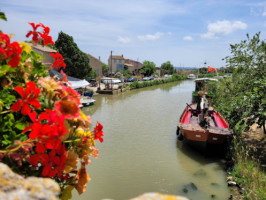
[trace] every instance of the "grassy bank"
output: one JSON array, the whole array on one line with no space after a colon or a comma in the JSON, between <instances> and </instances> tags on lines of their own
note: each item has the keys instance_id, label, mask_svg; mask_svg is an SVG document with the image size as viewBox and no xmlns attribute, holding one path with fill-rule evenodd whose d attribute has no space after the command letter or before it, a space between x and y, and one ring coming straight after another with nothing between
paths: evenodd
<instances>
[{"instance_id":1,"label":"grassy bank","mask_svg":"<svg viewBox=\"0 0 266 200\"><path fill-rule=\"evenodd\" d=\"M130 89L135 89L147 87L151 86L156 85L172 82L176 81L183 80L187 79L187 77L178 75L179 74L175 74L170 78L157 80L142 82L141 83L136 81L130 84Z\"/></svg>"},{"instance_id":2,"label":"grassy bank","mask_svg":"<svg viewBox=\"0 0 266 200\"><path fill-rule=\"evenodd\" d=\"M235 137L232 146L232 152L234 164L231 174L233 177L235 182L242 188L241 192L244 199L261 200L266 198L266 176L265 172L261 167L260 162L257 157L254 153L254 148L248 145L241 139Z\"/></svg>"}]
</instances>

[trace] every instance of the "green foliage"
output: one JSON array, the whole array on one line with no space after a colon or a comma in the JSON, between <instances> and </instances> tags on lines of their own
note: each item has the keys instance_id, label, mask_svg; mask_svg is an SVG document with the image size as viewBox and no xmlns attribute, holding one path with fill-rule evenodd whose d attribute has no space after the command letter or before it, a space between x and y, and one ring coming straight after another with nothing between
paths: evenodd
<instances>
[{"instance_id":1,"label":"green foliage","mask_svg":"<svg viewBox=\"0 0 266 200\"><path fill-rule=\"evenodd\" d=\"M225 58L229 67L234 67L234 72L232 77L221 81L217 88L217 94L214 100L214 102L217 107L225 116L230 122L231 126L242 125L247 129L256 122L258 123L259 127L263 126L265 133L266 105L266 56L266 45L265 41L259 39L260 33L256 33L251 39L247 34L247 40L241 41L239 44L231 45L232 56Z\"/></svg>"},{"instance_id":2,"label":"green foliage","mask_svg":"<svg viewBox=\"0 0 266 200\"><path fill-rule=\"evenodd\" d=\"M156 66L154 62L148 61L145 60L143 63L143 67L140 69L140 73L144 75L145 76L151 76L156 70Z\"/></svg>"},{"instance_id":3,"label":"green foliage","mask_svg":"<svg viewBox=\"0 0 266 200\"><path fill-rule=\"evenodd\" d=\"M5 13L1 12L0 13L0 19L5 20L3 21L7 21L7 19L5 15Z\"/></svg>"},{"instance_id":4,"label":"green foliage","mask_svg":"<svg viewBox=\"0 0 266 200\"><path fill-rule=\"evenodd\" d=\"M136 81L130 84L130 88L133 89L148 87L150 86L162 84L172 82L186 79L186 77L185 76L181 76L177 74L174 74L171 78L165 79L160 79L151 81L147 81L141 82L142 83Z\"/></svg>"},{"instance_id":5,"label":"green foliage","mask_svg":"<svg viewBox=\"0 0 266 200\"><path fill-rule=\"evenodd\" d=\"M123 75L122 71L120 71L116 72L116 74L114 76L114 78L122 78L123 76Z\"/></svg>"},{"instance_id":6,"label":"green foliage","mask_svg":"<svg viewBox=\"0 0 266 200\"><path fill-rule=\"evenodd\" d=\"M104 63L102 63L102 72L103 74L107 74L109 69L108 65Z\"/></svg>"},{"instance_id":7,"label":"green foliage","mask_svg":"<svg viewBox=\"0 0 266 200\"><path fill-rule=\"evenodd\" d=\"M66 64L65 73L70 76L83 79L88 77L91 70L91 68L89 62L89 57L83 52L79 49L77 45L74 41L72 37L62 32L60 32L58 36L58 38L55 43L55 46L58 50L60 54L64 57L64 61Z\"/></svg>"},{"instance_id":8,"label":"green foliage","mask_svg":"<svg viewBox=\"0 0 266 200\"><path fill-rule=\"evenodd\" d=\"M97 76L97 71L93 69L92 69L89 74L89 77L92 78L96 78Z\"/></svg>"},{"instance_id":9,"label":"green foliage","mask_svg":"<svg viewBox=\"0 0 266 200\"><path fill-rule=\"evenodd\" d=\"M244 198L247 199L264 199L265 195L266 181L266 175L264 171L260 168L260 164L258 162L255 158L251 156L253 154L251 149L247 148L243 141L239 139L235 139L234 142L234 153L233 155L235 164L232 173L233 178L234 176L234 181L235 181L242 187L244 187L243 194Z\"/></svg>"},{"instance_id":10,"label":"green foliage","mask_svg":"<svg viewBox=\"0 0 266 200\"><path fill-rule=\"evenodd\" d=\"M174 68L172 64L171 65L170 61L168 61L164 63L161 65L161 68L163 72L163 74L173 74L174 72Z\"/></svg>"},{"instance_id":11,"label":"green foliage","mask_svg":"<svg viewBox=\"0 0 266 200\"><path fill-rule=\"evenodd\" d=\"M129 78L133 75L131 71L127 69L128 70L124 70L123 72L123 76L128 79Z\"/></svg>"},{"instance_id":12,"label":"green foliage","mask_svg":"<svg viewBox=\"0 0 266 200\"><path fill-rule=\"evenodd\" d=\"M200 68L199 69L199 73L203 74L207 74L208 72L208 68L204 67Z\"/></svg>"}]
</instances>

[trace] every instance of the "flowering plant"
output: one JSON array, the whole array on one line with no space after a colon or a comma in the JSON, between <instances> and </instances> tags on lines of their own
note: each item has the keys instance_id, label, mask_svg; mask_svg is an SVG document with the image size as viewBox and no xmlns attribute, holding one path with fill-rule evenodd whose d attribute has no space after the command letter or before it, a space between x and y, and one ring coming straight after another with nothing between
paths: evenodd
<instances>
[{"instance_id":1,"label":"flowering plant","mask_svg":"<svg viewBox=\"0 0 266 200\"><path fill-rule=\"evenodd\" d=\"M91 131L89 128L91 121L90 117L85 115L79 108L81 95L63 82L68 82L65 74L62 70L63 78L59 80L47 76L47 71L53 67L58 68L66 68L61 53L51 54L54 58L54 62L49 69L40 62L43 57L34 52L29 44L22 42L10 42L10 36L0 31L0 161L9 165L15 172L26 176L49 177L58 182L64 195L74 188L81 194L86 188L86 184L90 179L86 170L85 166L90 164L90 156L98 158L98 151L95 147L95 140L103 141L103 126L98 122L95 128ZM32 37L33 42L32 45L39 43L43 45L54 44L51 36L49 36L50 29L42 24L29 23L32 27L34 31L29 31L26 37ZM41 33L38 29L42 29Z\"/></svg>"}]
</instances>

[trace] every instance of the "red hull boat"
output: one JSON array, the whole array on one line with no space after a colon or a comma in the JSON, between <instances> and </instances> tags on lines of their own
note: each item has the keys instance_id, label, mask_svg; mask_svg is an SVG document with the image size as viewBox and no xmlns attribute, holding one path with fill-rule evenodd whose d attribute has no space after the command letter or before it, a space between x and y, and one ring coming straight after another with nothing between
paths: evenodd
<instances>
[{"instance_id":1,"label":"red hull boat","mask_svg":"<svg viewBox=\"0 0 266 200\"><path fill-rule=\"evenodd\" d=\"M178 138L183 140L183 138L193 144L197 143L205 147L209 144L222 144L220 145L226 144L232 132L229 128L228 122L222 118L218 112L214 110L212 106L208 106L207 100L203 97L200 104L194 103L186 106L179 120L177 130Z\"/></svg>"}]
</instances>

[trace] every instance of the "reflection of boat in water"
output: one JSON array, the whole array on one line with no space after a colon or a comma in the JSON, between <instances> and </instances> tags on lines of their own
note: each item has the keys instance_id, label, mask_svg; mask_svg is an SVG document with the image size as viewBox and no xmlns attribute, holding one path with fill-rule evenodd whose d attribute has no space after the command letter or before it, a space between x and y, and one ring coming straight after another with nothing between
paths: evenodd
<instances>
[{"instance_id":1,"label":"reflection of boat in water","mask_svg":"<svg viewBox=\"0 0 266 200\"><path fill-rule=\"evenodd\" d=\"M208 105L208 100L204 94L201 99L198 103L187 104L187 105L182 114L179 120L177 129L178 139L185 139L188 143L206 148L210 144L219 145L223 145L227 144L228 139L232 133L227 122L220 116L219 112L215 111L212 107Z\"/></svg>"},{"instance_id":2,"label":"reflection of boat in water","mask_svg":"<svg viewBox=\"0 0 266 200\"><path fill-rule=\"evenodd\" d=\"M196 78L194 74L190 74L186 77L189 79L195 79Z\"/></svg>"}]
</instances>

